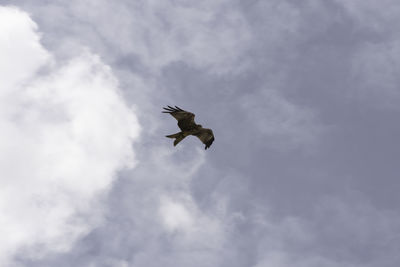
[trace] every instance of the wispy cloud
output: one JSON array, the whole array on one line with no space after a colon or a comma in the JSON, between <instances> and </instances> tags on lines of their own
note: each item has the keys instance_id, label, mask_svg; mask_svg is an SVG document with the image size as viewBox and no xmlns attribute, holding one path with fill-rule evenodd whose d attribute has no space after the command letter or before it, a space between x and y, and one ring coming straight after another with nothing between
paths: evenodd
<instances>
[{"instance_id":1,"label":"wispy cloud","mask_svg":"<svg viewBox=\"0 0 400 267\"><path fill-rule=\"evenodd\" d=\"M397 1L388 0L378 3L371 1L341 1L337 1L343 9L345 13L349 14L354 22L356 31L363 32L365 36L369 36L369 38L365 38L363 42L358 45L357 50L352 60L352 78L359 85L347 92L349 96L360 103L365 103L373 107L388 109L397 109L400 98L400 91L398 88L399 79L397 77L400 65L400 58L399 49L400 37L395 26L400 22L399 18L400 6Z\"/></svg>"},{"instance_id":2,"label":"wispy cloud","mask_svg":"<svg viewBox=\"0 0 400 267\"><path fill-rule=\"evenodd\" d=\"M59 38L66 40L79 36L79 42L92 45L96 42L95 49L105 55L116 56L129 55L134 56L149 70L156 72L171 63L182 61L195 67L208 70L213 73L235 72L246 67L245 59L241 54L245 53L252 36L248 30L246 20L240 12L227 0L194 2L174 1L161 2L157 1L122 1L112 2L100 0L102 1L72 1L66 7L60 0L47 5L35 8L38 13L46 14L46 17L37 17L47 27L55 27L64 34L55 33ZM57 40L49 36L49 43L58 44ZM60 23L50 26L53 19L58 19ZM78 20L70 21L73 16ZM118 26L118 34L114 31Z\"/></svg>"},{"instance_id":3,"label":"wispy cloud","mask_svg":"<svg viewBox=\"0 0 400 267\"><path fill-rule=\"evenodd\" d=\"M305 148L309 151L316 147L318 140L325 127L318 122L317 116L313 110L293 104L282 96L274 89L265 89L259 94L249 94L240 99L240 103L243 113L247 114L247 118L252 124L252 126L257 128L259 134L264 136L264 141L262 145L284 151L296 148Z\"/></svg>"}]
</instances>

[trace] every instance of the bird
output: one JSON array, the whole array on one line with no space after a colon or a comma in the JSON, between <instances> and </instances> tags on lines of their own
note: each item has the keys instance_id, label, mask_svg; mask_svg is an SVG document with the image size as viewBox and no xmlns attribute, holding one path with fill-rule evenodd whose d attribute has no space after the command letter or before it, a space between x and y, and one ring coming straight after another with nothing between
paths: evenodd
<instances>
[{"instance_id":1,"label":"bird","mask_svg":"<svg viewBox=\"0 0 400 267\"><path fill-rule=\"evenodd\" d=\"M180 142L187 136L192 135L198 137L205 146L205 151L209 148L215 139L212 129L203 128L201 124L196 124L194 120L195 114L184 110L176 106L174 107L169 106L162 108L165 110L161 113L168 113L174 117L178 121L177 125L181 130L181 132L165 136L168 138L174 138L174 147Z\"/></svg>"}]
</instances>

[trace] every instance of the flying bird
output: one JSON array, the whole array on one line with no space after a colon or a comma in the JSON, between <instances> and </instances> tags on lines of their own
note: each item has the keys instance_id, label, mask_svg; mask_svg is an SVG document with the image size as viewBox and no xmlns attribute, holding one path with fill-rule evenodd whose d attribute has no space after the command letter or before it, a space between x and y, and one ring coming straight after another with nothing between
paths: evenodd
<instances>
[{"instance_id":1,"label":"flying bird","mask_svg":"<svg viewBox=\"0 0 400 267\"><path fill-rule=\"evenodd\" d=\"M163 113L168 113L174 117L178 122L178 126L181 130L181 132L174 134L168 135L165 137L171 138L175 138L174 143L174 147L188 135L193 135L199 138L201 142L205 144L205 149L209 148L215 139L213 133L212 129L203 128L201 124L196 124L194 120L196 114L183 110L177 106L173 107L170 106L162 108L164 109Z\"/></svg>"}]
</instances>

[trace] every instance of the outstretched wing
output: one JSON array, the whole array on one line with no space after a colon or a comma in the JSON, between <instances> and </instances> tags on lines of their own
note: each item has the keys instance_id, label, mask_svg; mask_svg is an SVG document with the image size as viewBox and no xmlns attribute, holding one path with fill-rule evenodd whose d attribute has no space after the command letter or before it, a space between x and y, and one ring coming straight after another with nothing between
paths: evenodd
<instances>
[{"instance_id":1,"label":"outstretched wing","mask_svg":"<svg viewBox=\"0 0 400 267\"><path fill-rule=\"evenodd\" d=\"M212 129L202 128L198 131L199 132L193 135L197 136L205 145L205 149L209 148L215 139L213 133Z\"/></svg>"},{"instance_id":2,"label":"outstretched wing","mask_svg":"<svg viewBox=\"0 0 400 267\"><path fill-rule=\"evenodd\" d=\"M161 112L166 113L168 113L172 115L178 122L178 124L179 128L183 131L188 131L192 129L196 126L194 119L195 115L193 113L183 110L177 106L173 107L169 106L168 107L164 107L164 111Z\"/></svg>"}]
</instances>

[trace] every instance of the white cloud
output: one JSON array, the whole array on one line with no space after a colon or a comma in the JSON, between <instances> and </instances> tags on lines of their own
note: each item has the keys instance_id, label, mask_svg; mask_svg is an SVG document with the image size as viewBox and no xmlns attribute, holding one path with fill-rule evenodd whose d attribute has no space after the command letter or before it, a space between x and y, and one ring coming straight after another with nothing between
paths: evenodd
<instances>
[{"instance_id":1,"label":"white cloud","mask_svg":"<svg viewBox=\"0 0 400 267\"><path fill-rule=\"evenodd\" d=\"M48 251L67 251L75 240L98 223L101 218L101 207L96 201L98 196L109 189L117 170L126 167L132 167L134 162L132 143L139 134L139 125L133 112L125 104L118 92L118 83L108 66L104 65L98 57L84 50L80 56L62 64L58 64L51 54L42 47L36 25L26 13L10 7L0 7L0 75L4 84L0 89L0 121L1 129L0 148L2 152L0 158L0 233L2 240L0 247L0 261L4 264L12 259L14 252L23 249L25 256L39 258Z\"/></svg>"},{"instance_id":2,"label":"white cloud","mask_svg":"<svg viewBox=\"0 0 400 267\"><path fill-rule=\"evenodd\" d=\"M221 228L220 221L216 218L213 219L210 215L205 214L200 211L190 195L184 192L176 193L173 196L168 196L166 195L161 198L160 205L160 212L161 220L168 232L181 235L182 239L179 239L180 243L187 247L219 248L224 236Z\"/></svg>"},{"instance_id":3,"label":"white cloud","mask_svg":"<svg viewBox=\"0 0 400 267\"><path fill-rule=\"evenodd\" d=\"M193 224L193 220L192 216L186 207L182 204L178 202L174 202L167 198L163 200L161 204L160 211L162 218L168 230L172 231L181 229L186 230L191 228Z\"/></svg>"},{"instance_id":4,"label":"white cloud","mask_svg":"<svg viewBox=\"0 0 400 267\"><path fill-rule=\"evenodd\" d=\"M20 82L28 78L44 64L50 57L49 53L39 44L39 36L36 31L37 27L35 23L26 15L22 13L16 8L8 8L0 6L0 21L1 19L0 30L1 33L0 38L0 70L2 81L2 94L7 92Z\"/></svg>"}]
</instances>

